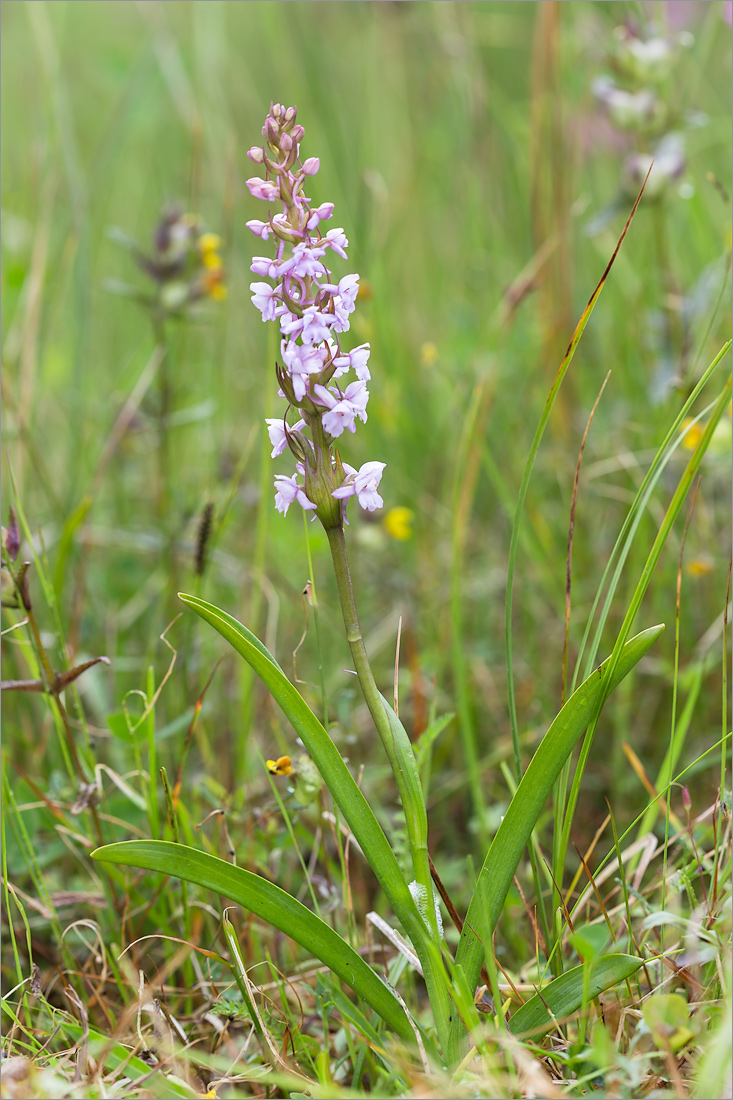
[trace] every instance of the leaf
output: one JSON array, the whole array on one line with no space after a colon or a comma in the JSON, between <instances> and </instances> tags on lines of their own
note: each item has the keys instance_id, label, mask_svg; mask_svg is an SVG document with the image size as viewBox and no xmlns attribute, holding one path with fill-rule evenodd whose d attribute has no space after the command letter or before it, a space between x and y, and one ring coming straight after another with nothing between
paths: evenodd
<instances>
[{"instance_id":1,"label":"leaf","mask_svg":"<svg viewBox=\"0 0 733 1100\"><path fill-rule=\"evenodd\" d=\"M449 713L435 719L423 732L413 746L418 767L421 768L429 751L440 734L453 720L456 715L453 713Z\"/></svg>"},{"instance_id":2,"label":"leaf","mask_svg":"<svg viewBox=\"0 0 733 1100\"><path fill-rule=\"evenodd\" d=\"M535 753L512 799L487 855L468 910L456 956L456 963L462 965L471 989L477 986L485 951L490 945L510 885L521 857L554 783L600 702L607 660L576 690L557 715ZM632 639L623 647L608 687L609 694L631 670L662 633L664 626L655 626L644 631ZM456 1057L460 1040L460 1021L454 1021L451 1042L457 1048L451 1053Z\"/></svg>"},{"instance_id":3,"label":"leaf","mask_svg":"<svg viewBox=\"0 0 733 1100\"><path fill-rule=\"evenodd\" d=\"M513 1035L519 1038L540 1036L553 1028L556 1022L568 1017L602 992L624 981L643 965L643 960L635 956L617 954L602 956L587 967L582 965L574 968L552 981L514 1013L509 1022L509 1028Z\"/></svg>"},{"instance_id":4,"label":"leaf","mask_svg":"<svg viewBox=\"0 0 733 1100\"><path fill-rule=\"evenodd\" d=\"M418 912L391 847L368 802L353 778L330 736L267 649L249 630L227 613L195 596L179 593L179 598L216 629L251 666L268 688L299 736L319 771L369 863L392 907L419 954L428 939L428 930Z\"/></svg>"},{"instance_id":5,"label":"leaf","mask_svg":"<svg viewBox=\"0 0 733 1100\"><path fill-rule=\"evenodd\" d=\"M129 720L125 711L119 711L108 715L106 720L109 728L115 737L128 744L134 745L134 738L130 728Z\"/></svg>"},{"instance_id":6,"label":"leaf","mask_svg":"<svg viewBox=\"0 0 733 1100\"><path fill-rule=\"evenodd\" d=\"M570 942L580 956L584 963L589 963L602 955L609 941L609 931L605 924L577 926L569 938Z\"/></svg>"},{"instance_id":7,"label":"leaf","mask_svg":"<svg viewBox=\"0 0 733 1100\"><path fill-rule=\"evenodd\" d=\"M234 866L219 858L186 846L167 841L121 841L96 849L92 854L93 858L170 874L213 891L241 905L281 931L312 953L342 979L377 1012L398 1035L410 1043L414 1043L414 1033L402 1006L388 987L359 955L324 921L279 887L243 868Z\"/></svg>"},{"instance_id":8,"label":"leaf","mask_svg":"<svg viewBox=\"0 0 733 1100\"><path fill-rule=\"evenodd\" d=\"M382 1058L389 1069L384 1043L373 1026L367 1019L359 1007L349 1000L346 996L329 977L319 974L317 981L317 992L321 997L324 1008L332 1003L343 1018L351 1023L368 1042L370 1047Z\"/></svg>"},{"instance_id":9,"label":"leaf","mask_svg":"<svg viewBox=\"0 0 733 1100\"><path fill-rule=\"evenodd\" d=\"M660 1049L677 1052L694 1038L699 1028L697 1020L690 1015L690 1008L684 997L678 993L667 994L657 993L647 998L643 1005L643 1015L656 1046Z\"/></svg>"},{"instance_id":10,"label":"leaf","mask_svg":"<svg viewBox=\"0 0 733 1100\"><path fill-rule=\"evenodd\" d=\"M66 564L73 545L74 535L86 518L93 504L93 496L86 494L65 522L59 540L53 581L54 589L58 598L62 596Z\"/></svg>"}]
</instances>

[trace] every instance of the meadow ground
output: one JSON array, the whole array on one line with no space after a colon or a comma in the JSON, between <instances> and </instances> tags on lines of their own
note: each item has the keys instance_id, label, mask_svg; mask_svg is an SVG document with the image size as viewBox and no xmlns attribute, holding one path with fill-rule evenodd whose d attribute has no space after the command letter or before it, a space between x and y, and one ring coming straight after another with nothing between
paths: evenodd
<instances>
[{"instance_id":1,"label":"meadow ground","mask_svg":"<svg viewBox=\"0 0 733 1100\"><path fill-rule=\"evenodd\" d=\"M718 3L191 2L81 3L8 0L2 6L3 781L3 1097L730 1096L731 870L728 672L730 585L730 4ZM305 155L321 159L307 189L314 205L331 200L350 245L333 270L362 276L348 346L371 344L369 421L338 441L345 462L384 461L382 511L349 510L348 544L365 641L380 691L392 701L416 749L430 854L456 915L488 910L497 862L478 875L516 789L515 744L523 771L570 693L631 635L660 623L665 629L612 693L545 800L514 803L531 842L498 834L509 890L480 955L489 989L477 995L453 960L460 936L443 906L446 987L422 984L384 888L384 870L344 818L295 731L248 663L176 596L179 590L227 610L263 641L328 731L388 838L402 886L414 877L413 826L353 674L325 530L293 507L284 518L274 510L273 475L292 473L292 458L272 458L263 418L277 415L279 337L250 303L251 259L272 249L244 225L264 213L245 185L270 102L297 105ZM100 844L147 839L179 842L260 875L324 919L289 928L246 910L225 873L218 889L90 856ZM157 288L136 260L172 202L221 239L198 252L197 300L174 316L153 315L143 299ZM338 933L399 995L349 985L319 940L324 925ZM554 386L571 337L613 253L652 159L647 187L559 389ZM471 1033L448 1052L439 1018L443 994ZM595 970L625 954L645 963L595 992ZM556 1005L526 1032L518 1009ZM535 991L577 978L575 1000ZM265 766L289 756L291 774Z\"/></svg>"}]
</instances>

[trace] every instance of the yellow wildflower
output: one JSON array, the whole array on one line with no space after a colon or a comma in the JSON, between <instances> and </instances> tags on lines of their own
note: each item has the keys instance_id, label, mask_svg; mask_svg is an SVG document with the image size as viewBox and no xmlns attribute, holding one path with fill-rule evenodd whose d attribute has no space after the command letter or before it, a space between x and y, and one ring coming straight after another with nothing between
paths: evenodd
<instances>
[{"instance_id":1,"label":"yellow wildflower","mask_svg":"<svg viewBox=\"0 0 733 1100\"><path fill-rule=\"evenodd\" d=\"M222 245L222 240L220 236L214 233L206 232L199 237L198 243L199 249L202 254L211 253L215 253L219 251Z\"/></svg>"},{"instance_id":2,"label":"yellow wildflower","mask_svg":"<svg viewBox=\"0 0 733 1100\"><path fill-rule=\"evenodd\" d=\"M683 435L682 444L686 449L694 450L698 443L704 431L704 427L700 422L696 422L691 418L685 418L680 427L680 431Z\"/></svg>"},{"instance_id":3,"label":"yellow wildflower","mask_svg":"<svg viewBox=\"0 0 733 1100\"><path fill-rule=\"evenodd\" d=\"M409 508L402 506L398 506L390 509L385 515L383 521L384 526L387 532L391 537L401 541L405 541L411 538L413 534L411 524L414 517L414 512Z\"/></svg>"},{"instance_id":4,"label":"yellow wildflower","mask_svg":"<svg viewBox=\"0 0 733 1100\"><path fill-rule=\"evenodd\" d=\"M712 559L708 555L702 554L688 561L686 565L686 572L691 576L702 576L710 574L714 568Z\"/></svg>"},{"instance_id":5,"label":"yellow wildflower","mask_svg":"<svg viewBox=\"0 0 733 1100\"><path fill-rule=\"evenodd\" d=\"M266 766L271 775L279 776L282 775L286 776L292 774L294 770L291 763L291 758L288 756L282 756L276 760L266 760Z\"/></svg>"},{"instance_id":6,"label":"yellow wildflower","mask_svg":"<svg viewBox=\"0 0 733 1100\"><path fill-rule=\"evenodd\" d=\"M227 288L225 284L225 274L223 266L221 264L217 267L212 267L203 274L203 284L206 294L210 297L216 300L223 300L227 295Z\"/></svg>"},{"instance_id":7,"label":"yellow wildflower","mask_svg":"<svg viewBox=\"0 0 733 1100\"><path fill-rule=\"evenodd\" d=\"M425 342L421 345L420 352L421 365L428 367L433 365L436 361L438 357L438 348L433 342Z\"/></svg>"}]
</instances>

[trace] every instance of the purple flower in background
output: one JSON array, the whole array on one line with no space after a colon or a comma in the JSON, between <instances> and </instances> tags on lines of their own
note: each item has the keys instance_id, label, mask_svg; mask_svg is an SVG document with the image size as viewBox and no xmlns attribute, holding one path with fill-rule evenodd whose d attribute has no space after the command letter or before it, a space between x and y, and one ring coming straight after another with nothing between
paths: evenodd
<instances>
[{"instance_id":1,"label":"purple flower in background","mask_svg":"<svg viewBox=\"0 0 733 1100\"><path fill-rule=\"evenodd\" d=\"M275 283L251 282L252 301L265 320L278 322L281 335L281 364L278 368L279 394L303 414L292 428L287 427L284 415L266 421L275 458L288 447L297 457L296 477L276 477L276 507L284 515L293 501L308 510L315 510L326 528L343 523L343 506L333 504L355 494L362 508L371 511L383 504L377 489L385 463L368 462L357 472L342 462L332 442L367 419L370 345L366 343L349 350L341 347L341 336L348 332L359 292L359 274L351 273L334 280L327 265L328 254L347 259L348 240L343 228L332 228L322 235L320 225L333 216L334 204L326 201L313 208L303 189L321 168L317 156L300 161L300 145L305 131L296 121L296 108L273 104L262 129L265 145L249 149L248 156L255 164L264 165L266 177L246 180L251 196L282 208L268 213L268 220L251 219L246 225L260 240L273 242L275 253L273 257L255 256L250 267L254 274ZM352 371L357 378L344 387L329 384Z\"/></svg>"}]
</instances>

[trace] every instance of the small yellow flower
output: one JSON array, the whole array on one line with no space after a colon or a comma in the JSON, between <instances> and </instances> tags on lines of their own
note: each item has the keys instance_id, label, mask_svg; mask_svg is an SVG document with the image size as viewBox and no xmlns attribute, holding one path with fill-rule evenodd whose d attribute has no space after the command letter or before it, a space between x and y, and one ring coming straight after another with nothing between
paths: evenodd
<instances>
[{"instance_id":1,"label":"small yellow flower","mask_svg":"<svg viewBox=\"0 0 733 1100\"><path fill-rule=\"evenodd\" d=\"M409 540L413 534L411 524L414 517L414 512L409 508L402 506L397 506L389 510L384 517L383 522L385 528L387 532L391 537L401 541Z\"/></svg>"},{"instance_id":2,"label":"small yellow flower","mask_svg":"<svg viewBox=\"0 0 733 1100\"><path fill-rule=\"evenodd\" d=\"M685 449L694 450L703 434L704 426L699 422L694 422L692 418L685 418L680 427L680 431L683 435L682 444Z\"/></svg>"},{"instance_id":3,"label":"small yellow flower","mask_svg":"<svg viewBox=\"0 0 733 1100\"><path fill-rule=\"evenodd\" d=\"M203 278L203 284L206 294L210 297L216 300L223 300L227 295L227 288L224 282L225 278L225 273L223 268L220 264L217 268L211 268L204 273Z\"/></svg>"},{"instance_id":4,"label":"small yellow flower","mask_svg":"<svg viewBox=\"0 0 733 1100\"><path fill-rule=\"evenodd\" d=\"M438 358L438 348L433 342L425 342L421 345L420 352L421 365L428 367L433 365Z\"/></svg>"},{"instance_id":5,"label":"small yellow flower","mask_svg":"<svg viewBox=\"0 0 733 1100\"><path fill-rule=\"evenodd\" d=\"M714 568L712 559L708 555L702 554L688 561L686 565L686 572L691 576L704 576L710 574Z\"/></svg>"},{"instance_id":6,"label":"small yellow flower","mask_svg":"<svg viewBox=\"0 0 733 1100\"><path fill-rule=\"evenodd\" d=\"M275 760L266 760L266 766L270 774L277 776L283 775L286 776L292 774L294 770L291 763L291 758L288 756L283 756Z\"/></svg>"},{"instance_id":7,"label":"small yellow flower","mask_svg":"<svg viewBox=\"0 0 733 1100\"><path fill-rule=\"evenodd\" d=\"M214 233L206 232L201 235L198 240L198 245L200 252L204 255L208 253L217 253L221 248L222 244L222 240L220 236Z\"/></svg>"},{"instance_id":8,"label":"small yellow flower","mask_svg":"<svg viewBox=\"0 0 733 1100\"><path fill-rule=\"evenodd\" d=\"M201 252L201 260L204 266L212 270L219 270L223 269L223 262L218 252L212 250L212 251Z\"/></svg>"}]
</instances>

